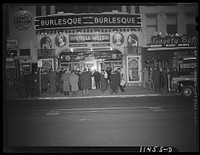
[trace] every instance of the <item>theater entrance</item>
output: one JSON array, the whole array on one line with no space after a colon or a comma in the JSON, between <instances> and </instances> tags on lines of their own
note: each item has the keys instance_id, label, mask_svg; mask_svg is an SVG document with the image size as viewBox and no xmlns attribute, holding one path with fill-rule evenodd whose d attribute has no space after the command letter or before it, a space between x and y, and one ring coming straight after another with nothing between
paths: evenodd
<instances>
[{"instance_id":1,"label":"theater entrance","mask_svg":"<svg viewBox=\"0 0 200 155\"><path fill-rule=\"evenodd\" d=\"M120 51L113 49L108 48L104 49L98 49L88 50L84 49L80 50L80 49L77 51L69 52L64 51L59 54L59 67L64 68L68 68L71 70L78 70L83 71L84 68L86 68L92 71L96 70L100 72L103 68L105 70L108 68L112 68L110 69L115 70L117 66L122 66L122 55Z\"/></svg>"}]
</instances>

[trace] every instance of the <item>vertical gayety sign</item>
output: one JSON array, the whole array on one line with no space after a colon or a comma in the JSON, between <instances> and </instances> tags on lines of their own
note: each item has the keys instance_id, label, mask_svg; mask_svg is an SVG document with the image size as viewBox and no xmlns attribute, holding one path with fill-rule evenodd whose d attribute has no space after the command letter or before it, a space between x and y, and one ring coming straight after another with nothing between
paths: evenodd
<instances>
[{"instance_id":1,"label":"vertical gayety sign","mask_svg":"<svg viewBox=\"0 0 200 155\"><path fill-rule=\"evenodd\" d=\"M127 56L127 82L130 83L134 83L141 82L141 56Z\"/></svg>"}]
</instances>

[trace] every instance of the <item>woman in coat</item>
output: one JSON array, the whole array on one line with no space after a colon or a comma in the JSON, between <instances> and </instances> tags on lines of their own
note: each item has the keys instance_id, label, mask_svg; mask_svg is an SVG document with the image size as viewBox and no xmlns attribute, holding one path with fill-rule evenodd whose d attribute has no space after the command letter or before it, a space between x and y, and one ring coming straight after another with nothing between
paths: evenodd
<instances>
[{"instance_id":1,"label":"woman in coat","mask_svg":"<svg viewBox=\"0 0 200 155\"><path fill-rule=\"evenodd\" d=\"M68 69L66 72L62 74L61 80L63 81L63 92L66 97L66 94L69 95L70 89L69 78L70 74Z\"/></svg>"},{"instance_id":2,"label":"woman in coat","mask_svg":"<svg viewBox=\"0 0 200 155\"><path fill-rule=\"evenodd\" d=\"M49 91L48 90L48 78L46 72L45 70L45 72L41 74L41 89L42 93L45 92Z\"/></svg>"},{"instance_id":3,"label":"woman in coat","mask_svg":"<svg viewBox=\"0 0 200 155\"><path fill-rule=\"evenodd\" d=\"M83 91L83 95L88 94L88 88L89 90L91 86L90 82L91 82L90 78L91 80L91 75L88 71L87 73L86 67L83 72L80 76L81 88Z\"/></svg>"},{"instance_id":4,"label":"woman in coat","mask_svg":"<svg viewBox=\"0 0 200 155\"><path fill-rule=\"evenodd\" d=\"M113 71L112 70L110 77L110 83L111 91L111 95L114 91L114 93L117 93L118 87L118 79L117 74Z\"/></svg>"},{"instance_id":5,"label":"woman in coat","mask_svg":"<svg viewBox=\"0 0 200 155\"><path fill-rule=\"evenodd\" d=\"M104 93L107 88L106 81L106 79L104 75L104 71L103 70L100 74L101 88L102 92Z\"/></svg>"},{"instance_id":6,"label":"woman in coat","mask_svg":"<svg viewBox=\"0 0 200 155\"><path fill-rule=\"evenodd\" d=\"M71 90L73 95L76 95L77 94L77 90L79 90L78 85L79 78L77 74L76 75L74 71L72 71L69 77L69 82L71 86Z\"/></svg>"}]
</instances>

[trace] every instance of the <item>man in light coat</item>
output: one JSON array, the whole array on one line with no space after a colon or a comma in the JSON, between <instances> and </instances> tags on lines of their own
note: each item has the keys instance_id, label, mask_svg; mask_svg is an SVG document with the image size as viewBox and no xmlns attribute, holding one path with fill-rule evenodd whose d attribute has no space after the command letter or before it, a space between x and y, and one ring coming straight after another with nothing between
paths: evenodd
<instances>
[{"instance_id":1,"label":"man in light coat","mask_svg":"<svg viewBox=\"0 0 200 155\"><path fill-rule=\"evenodd\" d=\"M70 86L69 79L70 73L68 69L64 72L66 73L63 73L61 79L63 82L63 92L65 96L67 95L68 97L70 90Z\"/></svg>"},{"instance_id":2,"label":"man in light coat","mask_svg":"<svg viewBox=\"0 0 200 155\"><path fill-rule=\"evenodd\" d=\"M71 73L69 77L69 83L71 86L71 90L73 95L77 95L77 91L79 90L78 85L79 78L77 74L76 75L74 71L71 71Z\"/></svg>"}]
</instances>

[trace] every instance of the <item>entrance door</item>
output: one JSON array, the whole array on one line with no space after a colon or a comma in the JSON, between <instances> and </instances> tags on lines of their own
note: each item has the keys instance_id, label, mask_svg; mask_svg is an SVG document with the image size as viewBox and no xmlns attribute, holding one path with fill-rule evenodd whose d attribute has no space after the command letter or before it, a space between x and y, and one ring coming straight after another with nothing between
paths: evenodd
<instances>
[{"instance_id":1,"label":"entrance door","mask_svg":"<svg viewBox=\"0 0 200 155\"><path fill-rule=\"evenodd\" d=\"M81 68L85 69L83 68L88 68L89 70L93 72L95 70L100 72L102 68L102 60L98 59L94 59L96 60L86 61L83 62L83 67Z\"/></svg>"},{"instance_id":2,"label":"entrance door","mask_svg":"<svg viewBox=\"0 0 200 155\"><path fill-rule=\"evenodd\" d=\"M50 59L40 59L42 62L42 66L41 70L44 71L48 70L52 68L54 71L54 59L52 58Z\"/></svg>"}]
</instances>

